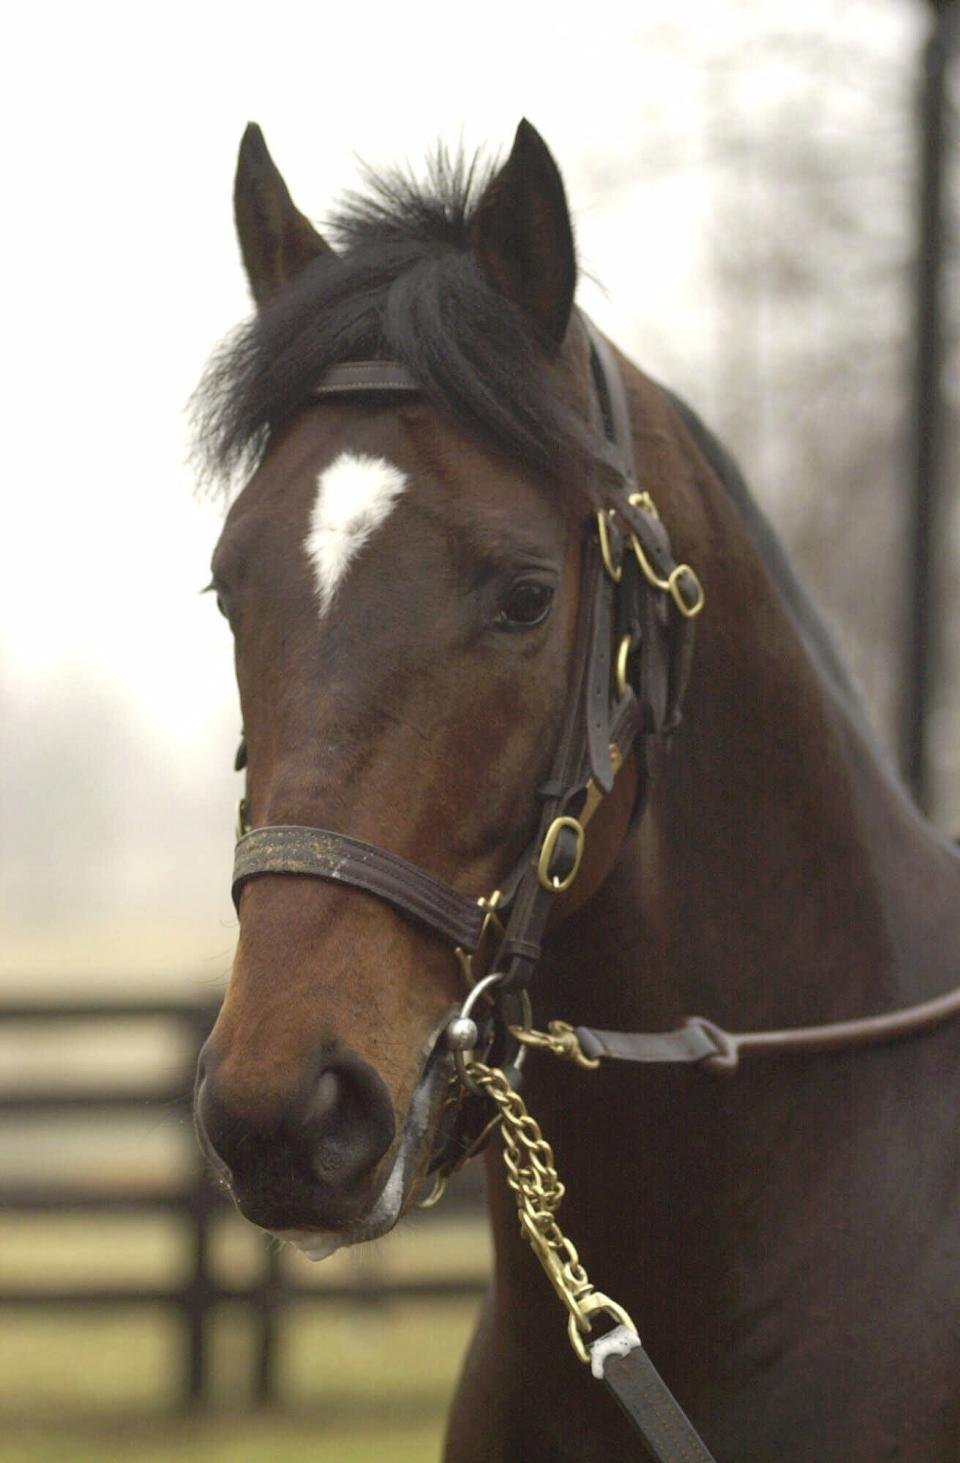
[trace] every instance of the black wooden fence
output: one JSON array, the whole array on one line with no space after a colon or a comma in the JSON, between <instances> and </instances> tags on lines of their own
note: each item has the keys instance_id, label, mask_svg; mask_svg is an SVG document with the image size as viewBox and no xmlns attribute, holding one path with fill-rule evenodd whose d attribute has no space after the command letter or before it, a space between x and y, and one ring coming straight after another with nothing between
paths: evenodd
<instances>
[{"instance_id":1,"label":"black wooden fence","mask_svg":"<svg viewBox=\"0 0 960 1463\"><path fill-rule=\"evenodd\" d=\"M158 1186L29 1183L11 1184L0 1180L0 1212L31 1214L43 1212L102 1214L160 1213L175 1216L185 1227L190 1239L190 1266L185 1282L167 1287L124 1286L51 1288L0 1286L0 1308L59 1307L101 1309L163 1305L179 1313L183 1330L182 1375L178 1391L184 1407L198 1407L210 1400L210 1323L217 1306L230 1302L248 1306L256 1325L251 1397L264 1406L278 1399L278 1346L284 1314L292 1304L371 1303L386 1300L436 1299L478 1295L480 1287L475 1277L382 1281L373 1271L354 1283L339 1282L316 1287L299 1285L284 1274L279 1250L264 1237L260 1275L243 1284L228 1284L218 1277L211 1256L212 1227L229 1202L209 1178L195 1144L187 1179ZM182 1030L182 1067L162 1085L41 1086L0 1088L0 1121L9 1123L24 1114L78 1112L106 1117L117 1111L161 1114L167 1122L175 1113L188 1122L196 1055L215 1018L216 1006L187 1000L101 1001L52 1003L0 1001L0 1030L70 1023L81 1029L125 1021L174 1023ZM468 1184L453 1201L453 1208L475 1209L480 1194Z\"/></svg>"}]
</instances>

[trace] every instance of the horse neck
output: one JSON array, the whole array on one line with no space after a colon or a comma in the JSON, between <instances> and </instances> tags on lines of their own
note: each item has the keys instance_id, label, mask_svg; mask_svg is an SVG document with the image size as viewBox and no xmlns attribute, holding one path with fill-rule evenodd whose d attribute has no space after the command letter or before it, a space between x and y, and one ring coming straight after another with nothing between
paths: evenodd
<instances>
[{"instance_id":1,"label":"horse neck","mask_svg":"<svg viewBox=\"0 0 960 1463\"><path fill-rule=\"evenodd\" d=\"M628 860L632 897L654 939L658 969L653 983L672 1018L695 1009L736 1030L802 1025L866 1015L937 994L957 982L943 950L956 948L960 864L920 819L899 785L850 687L822 663L760 558L721 504L725 530L735 542L718 545L727 573L715 575L709 615L703 621L684 728L656 772L647 817Z\"/></svg>"}]
</instances>

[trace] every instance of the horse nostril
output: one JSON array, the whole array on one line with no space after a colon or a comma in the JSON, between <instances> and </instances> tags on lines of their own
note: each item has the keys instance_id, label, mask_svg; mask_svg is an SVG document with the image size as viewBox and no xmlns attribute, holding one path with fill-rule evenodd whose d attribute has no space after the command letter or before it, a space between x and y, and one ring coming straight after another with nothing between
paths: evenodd
<instances>
[{"instance_id":1,"label":"horse nostril","mask_svg":"<svg viewBox=\"0 0 960 1463\"><path fill-rule=\"evenodd\" d=\"M255 1083L245 1083L214 1054L196 1088L196 1120L202 1146L221 1177L227 1179L243 1212L266 1228L329 1227L368 1207L379 1164L391 1147L396 1127L390 1093L374 1069L355 1053L332 1043L314 1053L300 1084L280 1091L260 1090Z\"/></svg>"},{"instance_id":2,"label":"horse nostril","mask_svg":"<svg viewBox=\"0 0 960 1463\"><path fill-rule=\"evenodd\" d=\"M330 1058L317 1077L304 1114L304 1135L310 1147L310 1161L314 1174L322 1183L340 1186L358 1180L374 1168L390 1147L396 1130L393 1109L387 1088L373 1068L353 1053L342 1051Z\"/></svg>"}]
</instances>

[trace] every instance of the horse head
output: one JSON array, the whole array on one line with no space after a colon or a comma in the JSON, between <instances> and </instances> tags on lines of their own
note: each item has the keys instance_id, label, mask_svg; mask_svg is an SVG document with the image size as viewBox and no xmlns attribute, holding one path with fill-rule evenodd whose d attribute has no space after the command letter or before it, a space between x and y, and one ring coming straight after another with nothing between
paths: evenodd
<instances>
[{"instance_id":1,"label":"horse head","mask_svg":"<svg viewBox=\"0 0 960 1463\"><path fill-rule=\"evenodd\" d=\"M522 122L507 163L483 178L441 159L429 193L398 177L339 218L340 248L331 248L296 209L255 127L243 139L236 185L237 231L258 314L208 378L208 434L225 462L256 453L256 467L230 509L212 562L218 601L233 630L247 757L246 815L254 829L290 825L342 834L405 860L473 902L499 888L530 846L565 715L580 609L583 530L603 479L587 329L572 307L577 267L562 180L541 138ZM200 1134L246 1216L316 1255L387 1231L411 1202L428 1171L453 1067L443 1032L463 997L463 963L434 928L357 886L261 870L241 885L239 943L223 1007L201 1059L196 1100ZM556 899L555 920L583 902L606 872L632 811L635 780L627 770L598 814L576 886ZM401 375L369 390L348 375L365 361L396 362ZM339 389L314 394L336 372Z\"/></svg>"}]
</instances>

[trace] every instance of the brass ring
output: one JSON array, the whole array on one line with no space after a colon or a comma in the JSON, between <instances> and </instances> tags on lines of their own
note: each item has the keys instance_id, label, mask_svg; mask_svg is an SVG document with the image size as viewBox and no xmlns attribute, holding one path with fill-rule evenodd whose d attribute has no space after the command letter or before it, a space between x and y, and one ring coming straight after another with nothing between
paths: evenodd
<instances>
[{"instance_id":1,"label":"brass ring","mask_svg":"<svg viewBox=\"0 0 960 1463\"><path fill-rule=\"evenodd\" d=\"M705 594L697 575L689 564L680 564L671 572L667 585L670 595L681 614L688 619L694 619L702 610L705 603ZM681 576L686 576L692 583L695 591L693 600L689 603L684 599L679 586Z\"/></svg>"},{"instance_id":2,"label":"brass ring","mask_svg":"<svg viewBox=\"0 0 960 1463\"><path fill-rule=\"evenodd\" d=\"M570 887L576 878L582 860L585 838L583 827L577 819L571 817L563 816L554 819L545 835L538 860L537 869L538 880L541 886L549 892L559 893ZM559 836L565 827L574 830L577 840L577 846L573 866L569 873L560 880L550 873L550 866Z\"/></svg>"}]
</instances>

